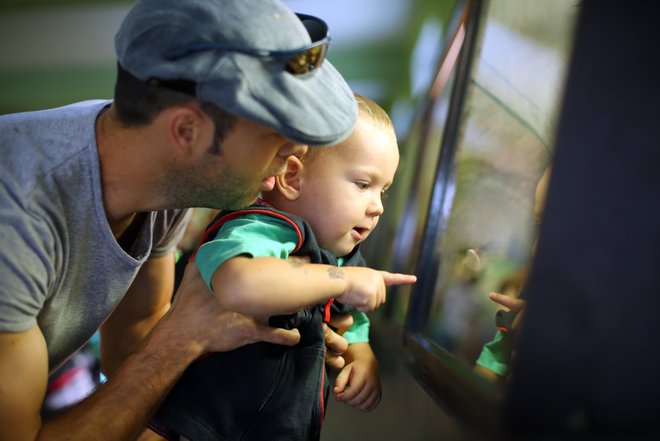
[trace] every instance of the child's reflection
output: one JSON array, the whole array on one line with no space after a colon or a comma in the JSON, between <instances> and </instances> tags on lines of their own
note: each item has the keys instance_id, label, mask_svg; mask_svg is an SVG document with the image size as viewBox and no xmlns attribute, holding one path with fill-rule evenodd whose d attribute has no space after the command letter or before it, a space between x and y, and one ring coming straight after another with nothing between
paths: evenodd
<instances>
[{"instance_id":1,"label":"child's reflection","mask_svg":"<svg viewBox=\"0 0 660 441\"><path fill-rule=\"evenodd\" d=\"M491 380L499 382L506 378L510 375L510 366L515 355L516 337L521 328L526 304L524 286L528 271L528 267L523 267L503 282L500 292L490 292L489 299L505 308L496 313L496 331L494 339L484 345L480 354L475 363L474 370ZM540 178L535 190L534 216L538 226L541 219L549 182L551 170L549 166ZM536 245L536 238L532 245L532 254L534 253Z\"/></svg>"}]
</instances>

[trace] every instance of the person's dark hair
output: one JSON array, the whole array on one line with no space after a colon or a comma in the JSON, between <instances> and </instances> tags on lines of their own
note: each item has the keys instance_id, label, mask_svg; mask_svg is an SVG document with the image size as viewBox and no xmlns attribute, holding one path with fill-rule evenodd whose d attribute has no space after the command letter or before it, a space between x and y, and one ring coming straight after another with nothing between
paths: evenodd
<instances>
[{"instance_id":1,"label":"person's dark hair","mask_svg":"<svg viewBox=\"0 0 660 441\"><path fill-rule=\"evenodd\" d=\"M114 102L119 121L127 127L138 127L150 124L158 114L166 108L196 100L194 93L194 83L187 81L160 81L156 80L142 81L125 70L118 64L118 73L115 87ZM214 123L215 127L214 139L215 145L219 146L225 136L233 127L238 117L225 111L212 103L205 102L200 104L201 108Z\"/></svg>"}]
</instances>

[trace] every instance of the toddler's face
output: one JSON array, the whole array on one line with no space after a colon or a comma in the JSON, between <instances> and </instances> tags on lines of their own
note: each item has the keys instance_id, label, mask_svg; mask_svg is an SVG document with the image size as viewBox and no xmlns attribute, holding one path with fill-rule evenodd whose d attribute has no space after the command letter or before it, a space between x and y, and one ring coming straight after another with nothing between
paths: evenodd
<instances>
[{"instance_id":1,"label":"toddler's face","mask_svg":"<svg viewBox=\"0 0 660 441\"><path fill-rule=\"evenodd\" d=\"M359 243L365 240L377 225L380 216L383 212L382 196L392 183L399 160L396 139L392 131L383 129L365 118L360 117L352 134L349 138L314 160L305 166L303 191L297 205L301 208L302 213L296 213L307 220L312 227L321 246L338 256L345 256Z\"/></svg>"}]
</instances>

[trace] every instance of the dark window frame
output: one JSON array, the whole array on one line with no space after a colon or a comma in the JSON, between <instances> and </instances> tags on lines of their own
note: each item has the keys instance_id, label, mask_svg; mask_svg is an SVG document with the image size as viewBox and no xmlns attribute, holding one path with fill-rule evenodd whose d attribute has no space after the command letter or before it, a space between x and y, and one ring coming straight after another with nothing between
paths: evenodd
<instances>
[{"instance_id":1,"label":"dark window frame","mask_svg":"<svg viewBox=\"0 0 660 441\"><path fill-rule=\"evenodd\" d=\"M467 366L424 334L432 299L428 293L433 293L442 257L436 252L442 230L447 221L443 214L443 208L447 202L446 186L454 178L452 169L457 150L461 119L480 30L480 21L484 7L484 0L468 0L465 6L466 13L463 19L465 35L457 63L454 82L449 105L449 111L440 148L437 170L434 180L417 268L418 281L413 287L404 328L404 345L411 359L410 366L413 375L434 399L449 411L460 416L467 425L491 436L496 436L500 433L502 395L498 386L477 375Z\"/></svg>"}]
</instances>

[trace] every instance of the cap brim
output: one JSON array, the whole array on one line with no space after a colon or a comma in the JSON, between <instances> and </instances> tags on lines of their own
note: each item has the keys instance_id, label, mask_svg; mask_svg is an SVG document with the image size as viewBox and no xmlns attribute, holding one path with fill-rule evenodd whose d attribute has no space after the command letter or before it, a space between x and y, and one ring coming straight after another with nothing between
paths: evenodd
<instances>
[{"instance_id":1,"label":"cap brim","mask_svg":"<svg viewBox=\"0 0 660 441\"><path fill-rule=\"evenodd\" d=\"M325 60L321 67L307 75L294 75L284 70L284 67L270 64L259 58L239 53L232 53L225 55L210 74L211 81L199 81L197 87L197 95L200 100L213 102L225 110L240 117L256 121L272 128L284 136L294 141L311 145L331 145L341 142L351 134L357 118L357 106L353 93L341 75L329 61Z\"/></svg>"}]
</instances>

